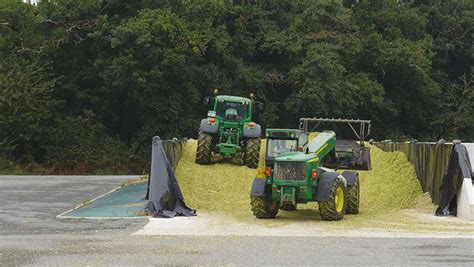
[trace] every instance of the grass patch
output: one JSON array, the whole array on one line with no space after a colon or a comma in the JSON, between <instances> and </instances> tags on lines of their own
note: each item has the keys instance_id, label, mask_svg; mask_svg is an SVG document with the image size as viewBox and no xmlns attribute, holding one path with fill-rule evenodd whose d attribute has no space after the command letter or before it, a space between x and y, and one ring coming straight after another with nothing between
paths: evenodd
<instances>
[{"instance_id":1,"label":"grass patch","mask_svg":"<svg viewBox=\"0 0 474 267\"><path fill-rule=\"evenodd\" d=\"M27 172L17 164L9 160L3 156L0 156L0 175L23 175L27 174Z\"/></svg>"}]
</instances>

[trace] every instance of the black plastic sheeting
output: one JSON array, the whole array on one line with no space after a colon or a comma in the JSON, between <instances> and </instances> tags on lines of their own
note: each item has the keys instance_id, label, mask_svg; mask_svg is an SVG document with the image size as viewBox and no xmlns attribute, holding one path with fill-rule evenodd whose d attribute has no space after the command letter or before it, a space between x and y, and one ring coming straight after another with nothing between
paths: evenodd
<instances>
[{"instance_id":1,"label":"black plastic sheeting","mask_svg":"<svg viewBox=\"0 0 474 267\"><path fill-rule=\"evenodd\" d=\"M177 138L174 138L170 140L164 140L158 139L160 138L156 136L157 140L161 140L161 144L168 160L169 161L173 171L174 172L181 157L184 146L185 145L187 140L186 139L182 140L178 140ZM150 179L151 170L150 172L148 182L147 192L145 198L145 199L149 200Z\"/></svg>"},{"instance_id":2,"label":"black plastic sheeting","mask_svg":"<svg viewBox=\"0 0 474 267\"><path fill-rule=\"evenodd\" d=\"M186 205L178 183L174 173L173 168L169 161L164 149L162 140L158 137L154 137L152 145L152 155L149 185L149 189L147 209L151 211L155 217L171 218L177 216L196 216L196 211L190 208Z\"/></svg>"},{"instance_id":3,"label":"black plastic sheeting","mask_svg":"<svg viewBox=\"0 0 474 267\"><path fill-rule=\"evenodd\" d=\"M162 146L169 162L173 170L174 172L180 159L182 154L183 148L186 143L186 140L179 140L176 138L174 138L170 140L161 140Z\"/></svg>"},{"instance_id":4,"label":"black plastic sheeting","mask_svg":"<svg viewBox=\"0 0 474 267\"><path fill-rule=\"evenodd\" d=\"M377 142L373 144L385 151L400 151L405 153L409 161L415 167L416 173L421 185L423 192L429 192L432 202L439 206L435 214L439 216L456 215L456 194L462 183L463 178L472 178L470 165L466 147L461 144L447 144L441 140L440 142L436 143L408 142Z\"/></svg>"},{"instance_id":5,"label":"black plastic sheeting","mask_svg":"<svg viewBox=\"0 0 474 267\"><path fill-rule=\"evenodd\" d=\"M458 144L454 145L449 161L448 165L448 169L443 177L442 183L440 188L441 194L441 199L438 207L436 211L436 216L443 216L452 215L456 216L457 212L456 197L456 192L458 192L462 185L464 178L472 178L472 167L470 163L469 156L466 147L462 145Z\"/></svg>"}]
</instances>

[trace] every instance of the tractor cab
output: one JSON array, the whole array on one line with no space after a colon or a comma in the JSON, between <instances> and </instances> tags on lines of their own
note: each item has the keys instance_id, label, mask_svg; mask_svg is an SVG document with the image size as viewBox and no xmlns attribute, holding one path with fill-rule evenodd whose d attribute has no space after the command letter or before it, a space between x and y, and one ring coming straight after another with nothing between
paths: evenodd
<instances>
[{"instance_id":1,"label":"tractor cab","mask_svg":"<svg viewBox=\"0 0 474 267\"><path fill-rule=\"evenodd\" d=\"M222 96L218 96L215 101L213 110L215 113L217 118L228 121L239 122L244 121L251 117L251 100L246 98L238 97Z\"/></svg>"},{"instance_id":2,"label":"tractor cab","mask_svg":"<svg viewBox=\"0 0 474 267\"><path fill-rule=\"evenodd\" d=\"M308 135L300 130L292 129L266 129L266 135L267 143L266 150L265 165L268 168L273 168L274 162L277 155L286 152L301 152L304 150L304 146L308 143Z\"/></svg>"}]
</instances>

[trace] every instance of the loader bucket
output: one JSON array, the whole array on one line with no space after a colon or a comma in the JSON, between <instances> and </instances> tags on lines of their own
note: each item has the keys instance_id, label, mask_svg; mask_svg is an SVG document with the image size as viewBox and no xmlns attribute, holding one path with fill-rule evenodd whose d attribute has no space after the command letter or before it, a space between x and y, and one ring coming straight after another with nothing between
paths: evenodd
<instances>
[{"instance_id":1,"label":"loader bucket","mask_svg":"<svg viewBox=\"0 0 474 267\"><path fill-rule=\"evenodd\" d=\"M354 157L352 165L350 169L357 170L372 170L371 166L370 149L369 147L361 147L359 148L355 148L354 151Z\"/></svg>"},{"instance_id":2,"label":"loader bucket","mask_svg":"<svg viewBox=\"0 0 474 267\"><path fill-rule=\"evenodd\" d=\"M365 139L369 136L371 127L371 122L370 120L331 118L300 118L300 130L306 133L312 132L314 131L323 124L327 123L332 124L344 124L349 126L357 140L346 140L336 139L336 146L324 163L324 166L340 169L365 170L371 170L370 148L365 146Z\"/></svg>"},{"instance_id":3,"label":"loader bucket","mask_svg":"<svg viewBox=\"0 0 474 267\"><path fill-rule=\"evenodd\" d=\"M332 157L324 163L324 166L331 168L343 169L358 170L371 170L371 166L370 149L369 147L362 146L357 142L353 140L336 140L336 145Z\"/></svg>"}]
</instances>

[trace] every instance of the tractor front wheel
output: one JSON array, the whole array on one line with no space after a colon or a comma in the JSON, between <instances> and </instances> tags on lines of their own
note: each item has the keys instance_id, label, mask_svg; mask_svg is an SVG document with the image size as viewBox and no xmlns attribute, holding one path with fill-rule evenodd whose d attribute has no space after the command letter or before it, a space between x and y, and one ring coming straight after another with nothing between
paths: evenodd
<instances>
[{"instance_id":1,"label":"tractor front wheel","mask_svg":"<svg viewBox=\"0 0 474 267\"><path fill-rule=\"evenodd\" d=\"M355 182L352 186L348 186L347 189L347 200L346 213L349 214L358 214L359 212L359 207L360 187L359 177L357 174Z\"/></svg>"},{"instance_id":2,"label":"tractor front wheel","mask_svg":"<svg viewBox=\"0 0 474 267\"><path fill-rule=\"evenodd\" d=\"M243 162L247 167L252 168L256 168L258 167L260 152L260 146L261 142L260 137L249 139L248 139L245 145L245 150L243 158Z\"/></svg>"},{"instance_id":3,"label":"tractor front wheel","mask_svg":"<svg viewBox=\"0 0 474 267\"><path fill-rule=\"evenodd\" d=\"M325 201L318 202L319 210L320 215L323 220L334 221L343 219L345 213L346 207L346 184L344 180L340 175L334 181L330 189L329 199Z\"/></svg>"},{"instance_id":4,"label":"tractor front wheel","mask_svg":"<svg viewBox=\"0 0 474 267\"><path fill-rule=\"evenodd\" d=\"M202 131L200 131L198 135L198 139L196 155L196 163L204 165L210 164L211 162L212 152L211 148L212 144L212 136Z\"/></svg>"},{"instance_id":5,"label":"tractor front wheel","mask_svg":"<svg viewBox=\"0 0 474 267\"><path fill-rule=\"evenodd\" d=\"M263 219L275 218L278 212L279 206L279 202L275 201L270 201L265 199L265 196L261 196L257 197L251 197L251 204L253 215L258 218Z\"/></svg>"}]
</instances>

